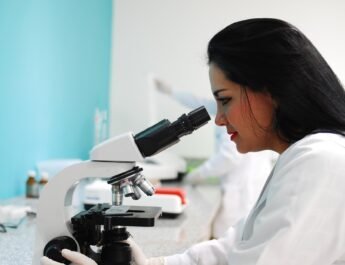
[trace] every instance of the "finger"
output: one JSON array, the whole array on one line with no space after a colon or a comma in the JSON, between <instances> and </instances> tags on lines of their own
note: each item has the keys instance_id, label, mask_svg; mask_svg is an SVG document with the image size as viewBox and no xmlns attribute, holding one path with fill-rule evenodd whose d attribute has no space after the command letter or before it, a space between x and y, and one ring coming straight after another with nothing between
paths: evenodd
<instances>
[{"instance_id":1,"label":"finger","mask_svg":"<svg viewBox=\"0 0 345 265\"><path fill-rule=\"evenodd\" d=\"M40 260L40 264L43 265L63 265L63 263L55 262L57 261L52 260L45 256L43 256Z\"/></svg>"},{"instance_id":2,"label":"finger","mask_svg":"<svg viewBox=\"0 0 345 265\"><path fill-rule=\"evenodd\" d=\"M137 265L146 264L146 256L142 250L132 238L128 238L127 243L129 243L131 247L132 253L132 258Z\"/></svg>"},{"instance_id":3,"label":"finger","mask_svg":"<svg viewBox=\"0 0 345 265\"><path fill-rule=\"evenodd\" d=\"M68 249L63 249L61 253L62 253L62 256L71 261L77 265L97 265L97 263L93 260L86 256L78 252L72 251Z\"/></svg>"},{"instance_id":4,"label":"finger","mask_svg":"<svg viewBox=\"0 0 345 265\"><path fill-rule=\"evenodd\" d=\"M143 253L141 249L137 244L132 238L128 238L126 243L128 243L130 246L132 251L132 255L135 256L143 256Z\"/></svg>"}]
</instances>

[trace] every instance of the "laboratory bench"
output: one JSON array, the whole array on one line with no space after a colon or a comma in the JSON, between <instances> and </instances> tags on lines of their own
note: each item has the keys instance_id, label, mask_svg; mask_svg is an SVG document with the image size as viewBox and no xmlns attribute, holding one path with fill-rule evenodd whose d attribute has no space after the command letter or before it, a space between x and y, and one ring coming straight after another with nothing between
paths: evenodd
<instances>
[{"instance_id":1,"label":"laboratory bench","mask_svg":"<svg viewBox=\"0 0 345 265\"><path fill-rule=\"evenodd\" d=\"M186 192L187 200L187 205L183 213L173 218L162 217L157 220L154 227L126 227L141 248L148 257L169 255L183 252L190 246L198 242L209 239L211 235L211 225L220 203L220 192L217 185L202 185L195 187L187 185L182 185ZM35 217L31 216L27 216L20 224L17 228L8 228L6 233L0 233L0 265L31 265L34 246L36 221ZM22 197L18 197L4 201L0 201L1 205L5 204L18 205L28 205L35 209L37 203L37 199L29 199Z\"/></svg>"}]
</instances>

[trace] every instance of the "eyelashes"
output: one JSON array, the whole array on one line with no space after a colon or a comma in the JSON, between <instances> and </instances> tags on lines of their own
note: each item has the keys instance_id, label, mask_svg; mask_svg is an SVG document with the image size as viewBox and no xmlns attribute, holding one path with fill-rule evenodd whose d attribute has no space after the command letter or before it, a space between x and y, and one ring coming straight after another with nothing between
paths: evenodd
<instances>
[{"instance_id":1,"label":"eyelashes","mask_svg":"<svg viewBox=\"0 0 345 265\"><path fill-rule=\"evenodd\" d=\"M221 103L222 106L226 105L230 102L232 98L231 97L227 97L225 98L217 98L217 101Z\"/></svg>"}]
</instances>

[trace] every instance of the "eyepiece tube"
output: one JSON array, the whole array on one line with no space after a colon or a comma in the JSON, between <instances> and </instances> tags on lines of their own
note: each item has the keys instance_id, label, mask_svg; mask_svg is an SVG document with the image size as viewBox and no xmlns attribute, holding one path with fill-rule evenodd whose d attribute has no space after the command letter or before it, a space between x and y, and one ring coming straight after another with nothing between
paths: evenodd
<instances>
[{"instance_id":1,"label":"eyepiece tube","mask_svg":"<svg viewBox=\"0 0 345 265\"><path fill-rule=\"evenodd\" d=\"M191 133L205 124L210 120L210 117L204 106L202 106L186 114L188 115L184 114L171 124L169 120L165 119L139 133L134 136L134 139L140 151L144 157L150 156L157 153L178 142L180 137Z\"/></svg>"}]
</instances>

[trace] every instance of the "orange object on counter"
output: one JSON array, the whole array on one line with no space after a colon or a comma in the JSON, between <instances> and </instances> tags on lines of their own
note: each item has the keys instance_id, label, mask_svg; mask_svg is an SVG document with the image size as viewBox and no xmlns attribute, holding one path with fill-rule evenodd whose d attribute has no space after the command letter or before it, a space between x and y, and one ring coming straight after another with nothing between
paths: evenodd
<instances>
[{"instance_id":1,"label":"orange object on counter","mask_svg":"<svg viewBox=\"0 0 345 265\"><path fill-rule=\"evenodd\" d=\"M167 194L176 195L181 198L181 202L184 206L187 202L186 201L186 193L184 189L176 187L157 187L155 190L155 194Z\"/></svg>"}]
</instances>

